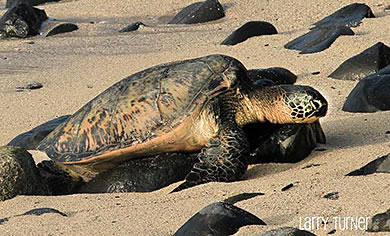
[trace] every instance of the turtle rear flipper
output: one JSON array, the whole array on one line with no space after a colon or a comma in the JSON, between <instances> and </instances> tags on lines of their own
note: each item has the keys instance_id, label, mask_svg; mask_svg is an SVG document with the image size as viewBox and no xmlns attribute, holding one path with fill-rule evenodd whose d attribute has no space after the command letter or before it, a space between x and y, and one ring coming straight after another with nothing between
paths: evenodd
<instances>
[{"instance_id":1,"label":"turtle rear flipper","mask_svg":"<svg viewBox=\"0 0 390 236\"><path fill-rule=\"evenodd\" d=\"M228 182L237 181L246 171L248 166L246 156L249 152L249 145L245 134L241 128L236 125L232 130L232 127L223 129L217 137L210 139L206 147L202 149L198 156L199 162L194 164L192 169L185 179L185 182L175 188L172 192L175 192L201 184L209 182Z\"/></svg>"},{"instance_id":2,"label":"turtle rear flipper","mask_svg":"<svg viewBox=\"0 0 390 236\"><path fill-rule=\"evenodd\" d=\"M44 161L40 162L37 166L43 179L46 183L51 191L52 195L59 195L70 194L74 193L77 188L83 184L83 181L81 177L76 179L75 177L70 175L69 172L62 169L60 165L56 162L49 160L51 161Z\"/></svg>"}]
</instances>

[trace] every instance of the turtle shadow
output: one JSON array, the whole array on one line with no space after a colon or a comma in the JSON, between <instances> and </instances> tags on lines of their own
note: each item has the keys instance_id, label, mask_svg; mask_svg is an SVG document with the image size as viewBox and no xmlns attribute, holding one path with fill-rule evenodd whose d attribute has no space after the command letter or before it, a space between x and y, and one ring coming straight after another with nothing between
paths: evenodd
<instances>
[{"instance_id":1,"label":"turtle shadow","mask_svg":"<svg viewBox=\"0 0 390 236\"><path fill-rule=\"evenodd\" d=\"M253 166L249 167L249 168L242 178L243 180L256 179L261 177L270 175L285 171L293 168L297 166L299 162L297 163L265 163L257 164Z\"/></svg>"},{"instance_id":2,"label":"turtle shadow","mask_svg":"<svg viewBox=\"0 0 390 236\"><path fill-rule=\"evenodd\" d=\"M299 161L291 162L267 162L255 164L250 166L242 178L242 180L247 180L260 178L262 177L280 173L291 169L298 168L308 168L317 166L320 164L307 164L313 162L313 159L323 151L328 150L321 147L323 146L317 146L308 156L303 159Z\"/></svg>"}]
</instances>

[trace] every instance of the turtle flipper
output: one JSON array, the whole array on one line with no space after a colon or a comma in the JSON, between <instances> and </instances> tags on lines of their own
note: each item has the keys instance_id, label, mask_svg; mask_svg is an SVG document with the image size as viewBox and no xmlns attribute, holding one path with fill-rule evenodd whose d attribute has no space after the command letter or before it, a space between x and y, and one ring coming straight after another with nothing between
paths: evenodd
<instances>
[{"instance_id":1,"label":"turtle flipper","mask_svg":"<svg viewBox=\"0 0 390 236\"><path fill-rule=\"evenodd\" d=\"M40 162L37 166L44 181L48 186L52 193L52 195L60 195L71 194L75 192L75 191L83 182L81 177L77 178L71 175L57 164L53 161L43 160L45 161Z\"/></svg>"},{"instance_id":2,"label":"turtle flipper","mask_svg":"<svg viewBox=\"0 0 390 236\"><path fill-rule=\"evenodd\" d=\"M185 182L180 185L171 192L175 192L201 184L209 182L230 182L238 180L246 172L248 164L247 163L246 157L249 152L249 148L245 133L238 127L235 129L223 130L218 137L211 139L208 143L206 147L202 149L198 156L199 162L194 164L192 169L185 179Z\"/></svg>"}]
</instances>

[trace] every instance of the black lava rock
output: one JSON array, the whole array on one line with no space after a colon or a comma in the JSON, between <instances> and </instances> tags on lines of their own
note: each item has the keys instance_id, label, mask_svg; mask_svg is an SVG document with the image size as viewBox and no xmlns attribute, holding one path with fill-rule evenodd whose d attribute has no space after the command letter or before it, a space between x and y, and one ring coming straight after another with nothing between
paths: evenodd
<instances>
[{"instance_id":1,"label":"black lava rock","mask_svg":"<svg viewBox=\"0 0 390 236\"><path fill-rule=\"evenodd\" d=\"M300 51L301 54L310 53L314 53L322 51L330 47L330 46L339 36L344 35L354 35L354 33L349 27L355 27L359 25L364 17L370 18L375 17L370 9L367 5L358 3L353 3L342 8L338 10L334 13L315 23L311 31L287 43L284 47L288 49L292 49Z\"/></svg>"},{"instance_id":2,"label":"black lava rock","mask_svg":"<svg viewBox=\"0 0 390 236\"><path fill-rule=\"evenodd\" d=\"M390 74L390 64L388 65L387 66L383 68L378 71L378 74L382 74L380 75L385 74Z\"/></svg>"},{"instance_id":3,"label":"black lava rock","mask_svg":"<svg viewBox=\"0 0 390 236\"><path fill-rule=\"evenodd\" d=\"M41 10L24 3L19 3L8 9L8 11L0 18L0 38L14 37L21 38L25 38L29 36L33 36L39 34L40 27L43 22L48 19L46 14L44 10Z\"/></svg>"},{"instance_id":4,"label":"black lava rock","mask_svg":"<svg viewBox=\"0 0 390 236\"><path fill-rule=\"evenodd\" d=\"M37 208L30 210L22 214L16 216L32 215L39 216L45 214L51 213L58 214L62 216L67 216L66 214L56 209L52 208Z\"/></svg>"},{"instance_id":5,"label":"black lava rock","mask_svg":"<svg viewBox=\"0 0 390 236\"><path fill-rule=\"evenodd\" d=\"M359 26L363 18L375 18L375 17L370 7L365 4L359 3L353 3L342 8L338 10L332 14L313 24L317 27L328 27L341 26L354 27Z\"/></svg>"},{"instance_id":6,"label":"black lava rock","mask_svg":"<svg viewBox=\"0 0 390 236\"><path fill-rule=\"evenodd\" d=\"M367 231L370 232L390 232L390 210L389 208L386 212L377 214L372 217L369 222Z\"/></svg>"},{"instance_id":7,"label":"black lava rock","mask_svg":"<svg viewBox=\"0 0 390 236\"><path fill-rule=\"evenodd\" d=\"M34 161L31 155L26 151L22 149L17 147L4 146L0 148L0 201L10 199L18 195L46 195L51 194L49 190L42 180L39 172L35 165Z\"/></svg>"},{"instance_id":8,"label":"black lava rock","mask_svg":"<svg viewBox=\"0 0 390 236\"><path fill-rule=\"evenodd\" d=\"M236 30L229 35L221 44L224 45L235 45L244 41L251 37L263 35L269 35L276 34L278 33L275 27L270 23L262 21L252 21L246 23Z\"/></svg>"},{"instance_id":9,"label":"black lava rock","mask_svg":"<svg viewBox=\"0 0 390 236\"><path fill-rule=\"evenodd\" d=\"M339 198L339 192L331 192L327 194L322 197L330 200L338 200Z\"/></svg>"},{"instance_id":10,"label":"black lava rock","mask_svg":"<svg viewBox=\"0 0 390 236\"><path fill-rule=\"evenodd\" d=\"M366 175L376 173L390 173L390 154L383 156L376 159L370 162L364 166L347 174L347 176L355 176Z\"/></svg>"},{"instance_id":11,"label":"black lava rock","mask_svg":"<svg viewBox=\"0 0 390 236\"><path fill-rule=\"evenodd\" d=\"M67 217L68 215L56 209L52 208L36 208L31 210L30 210L22 214L11 216L13 217L8 217L0 219L0 224L7 221L11 218L16 217L28 215L40 216L41 215L50 213L59 214L59 215Z\"/></svg>"},{"instance_id":12,"label":"black lava rock","mask_svg":"<svg viewBox=\"0 0 390 236\"><path fill-rule=\"evenodd\" d=\"M135 22L131 24L120 30L118 31L122 33L125 32L130 32L135 31L141 26L145 26L145 24L141 22Z\"/></svg>"},{"instance_id":13,"label":"black lava rock","mask_svg":"<svg viewBox=\"0 0 390 236\"><path fill-rule=\"evenodd\" d=\"M63 22L57 21L49 21L45 26L42 33L43 36L46 37L57 35L59 34L71 32L79 29L77 25L72 23Z\"/></svg>"},{"instance_id":14,"label":"black lava rock","mask_svg":"<svg viewBox=\"0 0 390 236\"><path fill-rule=\"evenodd\" d=\"M289 70L284 68L278 67L270 67L272 68L260 69L254 69L248 70L248 76L254 84L264 83L265 82L260 80L270 80L274 82L276 84L293 84L296 82L297 76Z\"/></svg>"},{"instance_id":15,"label":"black lava rock","mask_svg":"<svg viewBox=\"0 0 390 236\"><path fill-rule=\"evenodd\" d=\"M335 79L350 80L359 80L367 76L375 73L390 64L390 47L381 42L379 42L374 45L360 53L350 58L344 62L333 72L328 76Z\"/></svg>"},{"instance_id":16,"label":"black lava rock","mask_svg":"<svg viewBox=\"0 0 390 236\"><path fill-rule=\"evenodd\" d=\"M300 51L300 54L316 53L324 50L330 47L330 46L339 36L344 35L354 35L354 33L349 27L343 26L337 26L333 27L317 27L313 29L307 33L287 43L284 47L288 49L292 49Z\"/></svg>"},{"instance_id":17,"label":"black lava rock","mask_svg":"<svg viewBox=\"0 0 390 236\"><path fill-rule=\"evenodd\" d=\"M343 106L342 110L349 112L373 112L390 110L390 74L382 74L378 73L373 75L368 76L360 80L350 93L347 98Z\"/></svg>"},{"instance_id":18,"label":"black lava rock","mask_svg":"<svg viewBox=\"0 0 390 236\"><path fill-rule=\"evenodd\" d=\"M254 215L246 211L231 204L221 202L217 202L207 206L201 210L192 217L182 226L178 230L173 236L188 236L197 235L195 236L209 235L220 236L231 235L237 232L240 227L248 225L266 225L263 221Z\"/></svg>"},{"instance_id":19,"label":"black lava rock","mask_svg":"<svg viewBox=\"0 0 390 236\"><path fill-rule=\"evenodd\" d=\"M231 204L234 204L241 201L250 199L255 197L264 195L264 193L242 193L226 198L223 202Z\"/></svg>"},{"instance_id":20,"label":"black lava rock","mask_svg":"<svg viewBox=\"0 0 390 236\"><path fill-rule=\"evenodd\" d=\"M36 149L36 148L41 141L52 131L60 124L64 122L71 115L65 115L42 124L38 126L27 132L21 134L17 136L13 139L6 145L11 146L16 146L28 150Z\"/></svg>"},{"instance_id":21,"label":"black lava rock","mask_svg":"<svg viewBox=\"0 0 390 236\"><path fill-rule=\"evenodd\" d=\"M44 86L41 83L37 82L31 82L24 86L19 86L15 89L22 90L33 90L42 88Z\"/></svg>"},{"instance_id":22,"label":"black lava rock","mask_svg":"<svg viewBox=\"0 0 390 236\"><path fill-rule=\"evenodd\" d=\"M174 16L172 20L167 23L169 24L190 24L201 23L216 20L221 18L225 16L224 10L222 6L218 0L207 0L203 2L197 2L190 5L186 7L182 10L175 16Z\"/></svg>"}]
</instances>

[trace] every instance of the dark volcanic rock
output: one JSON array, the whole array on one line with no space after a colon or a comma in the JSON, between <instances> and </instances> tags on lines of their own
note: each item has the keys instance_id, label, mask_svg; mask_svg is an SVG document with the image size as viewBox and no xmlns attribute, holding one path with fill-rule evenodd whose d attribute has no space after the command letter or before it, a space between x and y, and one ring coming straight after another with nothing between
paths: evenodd
<instances>
[{"instance_id":1,"label":"dark volcanic rock","mask_svg":"<svg viewBox=\"0 0 390 236\"><path fill-rule=\"evenodd\" d=\"M6 8L9 8L16 4L21 2L34 6L42 4L49 2L57 2L61 0L7 0L6 4Z\"/></svg>"},{"instance_id":2,"label":"dark volcanic rock","mask_svg":"<svg viewBox=\"0 0 390 236\"><path fill-rule=\"evenodd\" d=\"M390 173L390 154L383 156L376 159L370 162L364 166L359 169L353 171L347 174L347 176L353 176L366 175L376 173Z\"/></svg>"},{"instance_id":3,"label":"dark volcanic rock","mask_svg":"<svg viewBox=\"0 0 390 236\"><path fill-rule=\"evenodd\" d=\"M60 211L53 208L37 208L30 210L22 214L16 216L32 215L39 216L45 214L51 213L58 214L62 216L67 216L66 214Z\"/></svg>"},{"instance_id":4,"label":"dark volcanic rock","mask_svg":"<svg viewBox=\"0 0 390 236\"><path fill-rule=\"evenodd\" d=\"M190 24L201 23L216 20L221 18L225 16L224 10L222 6L218 0L207 0L203 2L197 2L190 5L186 7L182 10L175 16L174 16L172 20L167 23L169 24Z\"/></svg>"},{"instance_id":5,"label":"dark volcanic rock","mask_svg":"<svg viewBox=\"0 0 390 236\"><path fill-rule=\"evenodd\" d=\"M281 125L259 124L248 125L244 127L244 131L248 134L248 139L250 142L250 146L251 150L248 162L251 164L255 164L269 162L279 162L288 163L301 161L308 156L317 145L317 143L325 143L326 141L325 135L318 120L317 122L309 124L285 124Z\"/></svg>"},{"instance_id":6,"label":"dark volcanic rock","mask_svg":"<svg viewBox=\"0 0 390 236\"><path fill-rule=\"evenodd\" d=\"M298 228L288 227L281 227L283 228L274 229L266 232L260 235L261 236L316 236L316 235L308 231L302 230L296 229Z\"/></svg>"},{"instance_id":7,"label":"dark volcanic rock","mask_svg":"<svg viewBox=\"0 0 390 236\"><path fill-rule=\"evenodd\" d=\"M327 194L322 197L330 200L338 200L339 198L339 192L331 192Z\"/></svg>"},{"instance_id":8,"label":"dark volcanic rock","mask_svg":"<svg viewBox=\"0 0 390 236\"><path fill-rule=\"evenodd\" d=\"M24 86L20 86L15 89L22 90L33 90L42 88L44 86L41 83L37 82L31 82Z\"/></svg>"},{"instance_id":9,"label":"dark volcanic rock","mask_svg":"<svg viewBox=\"0 0 390 236\"><path fill-rule=\"evenodd\" d=\"M293 84L296 82L297 76L293 73L287 69L279 67L270 67L272 68L260 69L254 69L248 70L248 75L252 82L257 84L258 83L262 83L262 82L258 80L270 80L277 84Z\"/></svg>"},{"instance_id":10,"label":"dark volcanic rock","mask_svg":"<svg viewBox=\"0 0 390 236\"><path fill-rule=\"evenodd\" d=\"M42 124L38 126L27 132L21 134L16 137L10 141L7 145L10 146L15 146L20 147L27 150L36 149L36 148L41 140L42 140L53 130L60 124L66 120L71 115L65 115Z\"/></svg>"},{"instance_id":11,"label":"dark volcanic rock","mask_svg":"<svg viewBox=\"0 0 390 236\"><path fill-rule=\"evenodd\" d=\"M239 194L226 198L223 202L231 204L234 204L240 201L247 200L255 197L264 195L264 193L242 193L240 194Z\"/></svg>"},{"instance_id":12,"label":"dark volcanic rock","mask_svg":"<svg viewBox=\"0 0 390 236\"><path fill-rule=\"evenodd\" d=\"M390 63L389 65L383 68L378 71L378 74L382 74L380 75L385 74L390 74Z\"/></svg>"},{"instance_id":13,"label":"dark volcanic rock","mask_svg":"<svg viewBox=\"0 0 390 236\"><path fill-rule=\"evenodd\" d=\"M4 146L0 148L0 200L6 200L14 197L17 195L36 195L49 194L49 191L46 186L42 181L41 177L32 157L28 152L22 149L17 147Z\"/></svg>"},{"instance_id":14,"label":"dark volcanic rock","mask_svg":"<svg viewBox=\"0 0 390 236\"><path fill-rule=\"evenodd\" d=\"M314 53L322 51L330 47L330 46L339 36L344 35L354 35L354 33L349 27L343 26L337 26L333 27L317 27L313 29L307 33L287 43L284 47L288 49L292 49L300 51L300 54Z\"/></svg>"},{"instance_id":15,"label":"dark volcanic rock","mask_svg":"<svg viewBox=\"0 0 390 236\"><path fill-rule=\"evenodd\" d=\"M74 31L79 29L77 25L72 23L63 22L57 21L50 21L45 24L43 29L42 34L45 37L47 37L59 34L70 32Z\"/></svg>"},{"instance_id":16,"label":"dark volcanic rock","mask_svg":"<svg viewBox=\"0 0 390 236\"><path fill-rule=\"evenodd\" d=\"M378 73L373 75L368 76L360 80L359 82L353 89L348 96L343 106L342 110L350 112L373 112L390 110L390 74L384 74Z\"/></svg>"},{"instance_id":17,"label":"dark volcanic rock","mask_svg":"<svg viewBox=\"0 0 390 236\"><path fill-rule=\"evenodd\" d=\"M286 191L292 188L293 186L294 188L294 184L292 183L291 183L287 185L282 188L281 187L281 191Z\"/></svg>"},{"instance_id":18,"label":"dark volcanic rock","mask_svg":"<svg viewBox=\"0 0 390 236\"><path fill-rule=\"evenodd\" d=\"M236 30L229 35L221 44L224 45L234 45L242 42L246 40L251 37L263 35L269 35L276 34L278 33L275 27L270 23L262 21L252 21L246 23Z\"/></svg>"},{"instance_id":19,"label":"dark volcanic rock","mask_svg":"<svg viewBox=\"0 0 390 236\"><path fill-rule=\"evenodd\" d=\"M46 14L44 10L41 10L24 3L18 3L12 7L1 17L0 22L0 38L15 37L21 38L25 38L29 36L33 36L39 34L39 32L42 22L48 19Z\"/></svg>"},{"instance_id":20,"label":"dark volcanic rock","mask_svg":"<svg viewBox=\"0 0 390 236\"><path fill-rule=\"evenodd\" d=\"M372 217L369 222L367 231L370 232L390 232L390 210L389 208L386 212L377 214Z\"/></svg>"},{"instance_id":21,"label":"dark volcanic rock","mask_svg":"<svg viewBox=\"0 0 390 236\"><path fill-rule=\"evenodd\" d=\"M13 217L8 217L0 219L0 224L7 221L11 218L16 217L28 215L40 216L41 215L50 213L59 214L59 215L67 217L68 216L64 213L60 211L53 208L37 208L30 210L22 214L11 216Z\"/></svg>"},{"instance_id":22,"label":"dark volcanic rock","mask_svg":"<svg viewBox=\"0 0 390 236\"><path fill-rule=\"evenodd\" d=\"M336 79L349 80L359 80L367 76L375 73L390 64L390 48L381 42L376 43L376 44L360 53L350 58L344 62L333 72L328 76Z\"/></svg>"},{"instance_id":23,"label":"dark volcanic rock","mask_svg":"<svg viewBox=\"0 0 390 236\"><path fill-rule=\"evenodd\" d=\"M311 31L291 41L284 46L285 48L290 49L301 51L302 54L309 53L314 53L322 51L330 47L331 44L341 35L354 35L354 33L349 27L355 27L359 25L364 17L370 18L374 16L371 10L368 6L364 4L355 3L346 6L338 10L334 13L313 24L316 26L312 28Z\"/></svg>"},{"instance_id":24,"label":"dark volcanic rock","mask_svg":"<svg viewBox=\"0 0 390 236\"><path fill-rule=\"evenodd\" d=\"M353 3L342 8L338 10L332 14L313 24L318 27L328 27L341 26L354 27L359 26L363 18L373 18L375 17L370 8L365 4L357 3Z\"/></svg>"},{"instance_id":25,"label":"dark volcanic rock","mask_svg":"<svg viewBox=\"0 0 390 236\"><path fill-rule=\"evenodd\" d=\"M201 210L192 217L182 226L178 230L173 236L192 236L213 235L218 236L231 235L237 232L240 227L248 225L266 225L263 221L254 215L246 211L231 204L221 202L217 202L207 206Z\"/></svg>"},{"instance_id":26,"label":"dark volcanic rock","mask_svg":"<svg viewBox=\"0 0 390 236\"><path fill-rule=\"evenodd\" d=\"M118 31L121 32L129 32L137 30L140 26L145 26L145 24L141 22L137 22L133 23Z\"/></svg>"}]
</instances>

